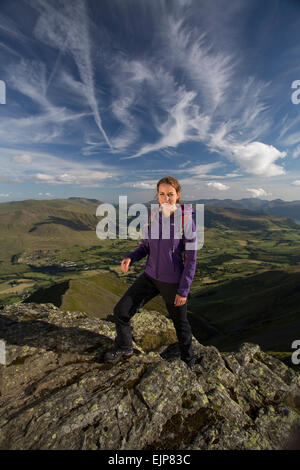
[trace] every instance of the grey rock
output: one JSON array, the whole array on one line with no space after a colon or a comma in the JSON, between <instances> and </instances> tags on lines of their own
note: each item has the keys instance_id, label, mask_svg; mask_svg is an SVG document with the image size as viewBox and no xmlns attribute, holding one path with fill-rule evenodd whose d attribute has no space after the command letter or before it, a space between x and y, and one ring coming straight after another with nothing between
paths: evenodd
<instances>
[{"instance_id":1,"label":"grey rock","mask_svg":"<svg viewBox=\"0 0 300 470\"><path fill-rule=\"evenodd\" d=\"M300 448L300 377L296 372L274 357L262 351L257 344L244 343L238 352L222 353L212 346L203 346L193 336L193 344L197 360L193 372L181 361L173 323L161 313L142 309L132 319L135 355L114 365L102 361L104 351L112 346L115 335L115 326L112 322L91 317L83 312L62 312L52 304L19 303L4 307L0 312L0 338L5 348L0 367L0 449L22 449L179 450L279 449Z\"/></svg>"}]
</instances>

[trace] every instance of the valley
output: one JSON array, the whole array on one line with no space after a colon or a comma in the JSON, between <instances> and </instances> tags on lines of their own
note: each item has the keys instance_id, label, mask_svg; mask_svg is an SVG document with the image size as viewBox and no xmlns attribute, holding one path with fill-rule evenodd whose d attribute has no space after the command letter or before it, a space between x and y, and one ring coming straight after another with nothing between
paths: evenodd
<instances>
[{"instance_id":1,"label":"valley","mask_svg":"<svg viewBox=\"0 0 300 470\"><path fill-rule=\"evenodd\" d=\"M252 211L244 208L218 207L206 204L204 216L205 226L204 245L197 253L197 268L188 301L188 312L195 337L204 344L213 344L225 350L236 349L242 341L254 341L267 350L289 353L291 341L300 327L298 320L300 314L298 288L300 277L300 227L291 219ZM144 270L146 258L132 266L127 273L121 273L120 262L127 253L138 247L139 240L97 239L95 228L100 219L94 215L100 201L73 198L44 201L32 200L0 204L0 305L24 301L51 302L65 310L83 310L90 315L105 318L112 314L114 305L129 286ZM158 309L167 315L167 309L159 296L147 304L148 309Z\"/></svg>"}]
</instances>

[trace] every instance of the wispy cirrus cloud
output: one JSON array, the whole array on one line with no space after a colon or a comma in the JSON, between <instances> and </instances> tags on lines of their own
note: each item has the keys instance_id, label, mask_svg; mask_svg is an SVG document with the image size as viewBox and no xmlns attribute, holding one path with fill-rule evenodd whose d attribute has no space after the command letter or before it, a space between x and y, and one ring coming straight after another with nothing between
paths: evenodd
<instances>
[{"instance_id":1,"label":"wispy cirrus cloud","mask_svg":"<svg viewBox=\"0 0 300 470\"><path fill-rule=\"evenodd\" d=\"M298 158L300 155L300 145L298 145L295 149L292 155L293 158Z\"/></svg>"},{"instance_id":2,"label":"wispy cirrus cloud","mask_svg":"<svg viewBox=\"0 0 300 470\"><path fill-rule=\"evenodd\" d=\"M97 126L109 147L112 148L111 143L103 126L96 94L93 60L92 59L92 48L91 39L89 33L89 20L86 3L79 0L75 0L70 3L65 3L58 11L52 3L41 0L37 0L32 4L40 13L34 32L36 37L45 43L58 49L59 53L58 60L65 53L71 54L77 66L80 77L83 85L82 89L91 108ZM56 68L57 60L54 66Z\"/></svg>"},{"instance_id":3,"label":"wispy cirrus cloud","mask_svg":"<svg viewBox=\"0 0 300 470\"><path fill-rule=\"evenodd\" d=\"M146 144L134 155L130 157L124 157L125 159L130 158L136 158L147 153L170 147L176 147L182 143L194 140L200 140L196 136L200 133L204 134L207 130L209 126L209 117L198 114L197 106L192 103L195 96L195 92L187 92L180 89L179 94L181 95L178 102L169 110L168 119L160 125L157 129L162 136L158 141L153 144Z\"/></svg>"},{"instance_id":4,"label":"wispy cirrus cloud","mask_svg":"<svg viewBox=\"0 0 300 470\"><path fill-rule=\"evenodd\" d=\"M154 171L159 177L166 173L175 174L185 185L192 184L209 192L228 183L220 179L236 179L229 184L231 194L246 174L256 179L273 178L289 180L289 171L298 164L300 136L298 131L299 117L288 110L277 119L276 112L282 109L280 100L289 100L289 88L285 97L281 93L289 76L289 61L278 79L278 63L283 57L283 52L271 63L272 34L276 13L273 8L253 22L259 26L254 36L251 19L256 8L238 0L207 2L189 0L146 2L116 0L113 8L109 2L91 2L80 0L65 3L60 0L20 0L20 10L16 11L4 0L5 7L0 15L0 29L4 36L4 67L0 78L7 82L9 105L1 109L4 118L1 123L0 134L3 156L9 148L17 151L2 178L62 185L83 184L90 178L91 184L97 184L105 174L108 182L119 177L119 184L144 189L152 189ZM59 171L41 163L42 156L53 160ZM255 185L247 184L249 188L269 188L265 181ZM110 164L94 169L94 161L106 161ZM65 163L68 158L74 162L74 171ZM87 173L84 165L75 167L79 161L85 162ZM260 44L261 37L269 44ZM296 74L296 64L291 69ZM36 164L37 154L40 168Z\"/></svg>"},{"instance_id":5,"label":"wispy cirrus cloud","mask_svg":"<svg viewBox=\"0 0 300 470\"><path fill-rule=\"evenodd\" d=\"M207 177L207 175L216 169L220 168L225 165L221 162L213 162L213 163L194 165L193 166L183 169L184 173L188 173L192 175L194 178L201 177Z\"/></svg>"},{"instance_id":6,"label":"wispy cirrus cloud","mask_svg":"<svg viewBox=\"0 0 300 470\"><path fill-rule=\"evenodd\" d=\"M0 132L0 136L2 145L14 145L21 142L23 146L31 144L53 142L60 138L64 138L66 130L76 126L78 121L90 115L91 111L76 112L65 106L58 106L52 103L48 97L46 91L46 68L44 63L36 60L23 59L16 64L11 62L6 68L6 75L10 88L19 93L31 101L31 108L34 107L34 112L29 112L25 110L17 103L18 115L11 115L9 106L4 109L4 114L7 109L6 119L1 123Z\"/></svg>"},{"instance_id":7,"label":"wispy cirrus cloud","mask_svg":"<svg viewBox=\"0 0 300 470\"><path fill-rule=\"evenodd\" d=\"M182 70L186 79L184 84L177 84L174 79L164 95L172 98L163 108L166 117L164 121L153 119L160 137L155 142L144 144L137 153L123 158L128 159L140 157L151 152L158 151L169 148L176 148L183 143L196 141L205 144L209 150L225 156L238 165L240 169L254 175L274 176L284 173L284 168L275 162L287 154L256 139L270 128L273 119L267 114L268 108L262 97L270 84L256 79L252 76L241 80L237 62L234 53L230 54L220 51L216 53L212 52L205 33L197 34L197 31L190 29L184 24L184 20L175 20L170 17L164 24L166 33L165 46L163 53L167 59L159 62L161 69L167 68L172 77L172 67ZM142 78L153 82L153 75L143 66ZM239 99L232 99L237 90ZM192 90L187 89L188 84Z\"/></svg>"}]
</instances>

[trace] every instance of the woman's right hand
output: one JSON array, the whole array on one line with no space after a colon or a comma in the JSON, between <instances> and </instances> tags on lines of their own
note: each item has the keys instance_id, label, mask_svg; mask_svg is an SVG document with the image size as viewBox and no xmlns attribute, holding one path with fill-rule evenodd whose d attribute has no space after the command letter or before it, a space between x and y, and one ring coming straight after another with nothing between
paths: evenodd
<instances>
[{"instance_id":1,"label":"woman's right hand","mask_svg":"<svg viewBox=\"0 0 300 470\"><path fill-rule=\"evenodd\" d=\"M122 272L127 272L131 261L131 258L126 258L122 260L121 264L121 268Z\"/></svg>"}]
</instances>

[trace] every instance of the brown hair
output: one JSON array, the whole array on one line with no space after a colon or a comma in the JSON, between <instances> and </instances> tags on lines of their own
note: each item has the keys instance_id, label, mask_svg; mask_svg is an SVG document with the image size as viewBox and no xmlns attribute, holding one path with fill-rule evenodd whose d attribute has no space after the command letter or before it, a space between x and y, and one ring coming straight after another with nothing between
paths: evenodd
<instances>
[{"instance_id":1,"label":"brown hair","mask_svg":"<svg viewBox=\"0 0 300 470\"><path fill-rule=\"evenodd\" d=\"M173 186L177 193L181 192L181 187L177 179L171 176L167 176L160 179L157 184L157 191L158 193L160 184L168 184L172 186ZM176 201L176 203L180 202L180 195L179 195ZM156 198L157 196L157 192L155 196Z\"/></svg>"}]
</instances>

